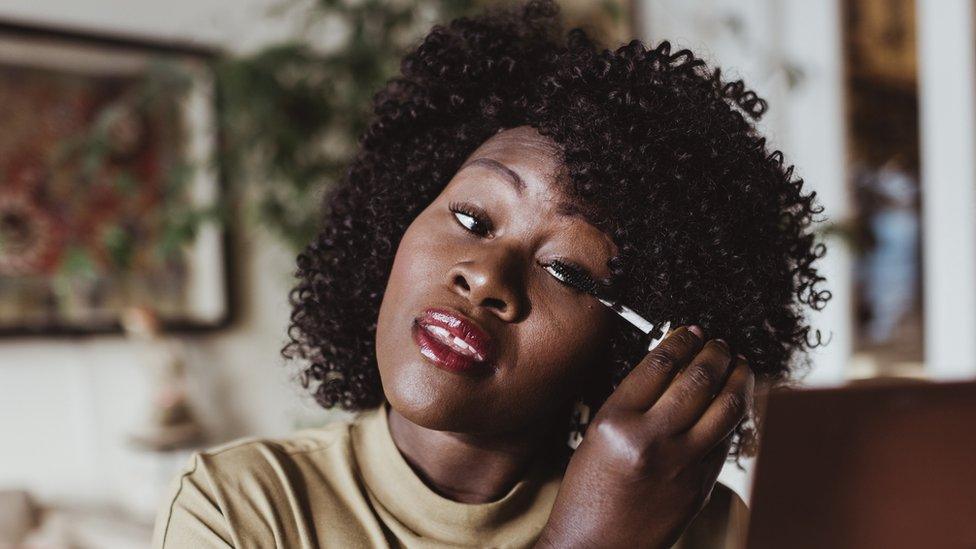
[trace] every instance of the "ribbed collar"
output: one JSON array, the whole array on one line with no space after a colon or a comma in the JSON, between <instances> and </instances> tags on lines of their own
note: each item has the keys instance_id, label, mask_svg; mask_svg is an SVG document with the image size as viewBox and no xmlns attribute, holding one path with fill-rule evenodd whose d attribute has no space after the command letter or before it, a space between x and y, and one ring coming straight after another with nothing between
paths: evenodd
<instances>
[{"instance_id":1,"label":"ribbed collar","mask_svg":"<svg viewBox=\"0 0 976 549\"><path fill-rule=\"evenodd\" d=\"M389 403L385 402L380 407L359 414L352 427L353 450L367 489L385 523L408 546L430 545L439 542L455 545L467 545L483 547L524 547L532 545L549 517L562 476L541 459L535 460L528 475L517 483L503 498L492 502L476 504L458 502L445 498L428 487L407 462L395 444L390 431L387 414Z\"/></svg>"}]
</instances>

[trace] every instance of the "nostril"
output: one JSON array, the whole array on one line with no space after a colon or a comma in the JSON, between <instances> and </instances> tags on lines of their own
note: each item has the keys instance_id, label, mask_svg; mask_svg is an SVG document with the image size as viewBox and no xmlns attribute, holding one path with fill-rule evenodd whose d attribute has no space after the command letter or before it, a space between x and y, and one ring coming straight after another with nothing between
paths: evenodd
<instances>
[{"instance_id":1,"label":"nostril","mask_svg":"<svg viewBox=\"0 0 976 549\"><path fill-rule=\"evenodd\" d=\"M485 305L497 308L499 311L504 312L507 310L507 305L503 300L494 298L487 298L483 301Z\"/></svg>"},{"instance_id":2,"label":"nostril","mask_svg":"<svg viewBox=\"0 0 976 549\"><path fill-rule=\"evenodd\" d=\"M462 288L467 291L471 291L469 286L462 275L461 276L460 274L455 276L455 283L462 287Z\"/></svg>"}]
</instances>

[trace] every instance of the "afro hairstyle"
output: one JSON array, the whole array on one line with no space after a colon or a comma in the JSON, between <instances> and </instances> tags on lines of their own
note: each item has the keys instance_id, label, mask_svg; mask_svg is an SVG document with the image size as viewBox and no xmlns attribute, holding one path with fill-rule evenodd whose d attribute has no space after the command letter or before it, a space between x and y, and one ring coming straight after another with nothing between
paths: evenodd
<instances>
[{"instance_id":1,"label":"afro hairstyle","mask_svg":"<svg viewBox=\"0 0 976 549\"><path fill-rule=\"evenodd\" d=\"M320 232L297 257L296 284L289 295L292 311L283 357L301 360L300 381L322 407L358 411L378 407L384 400L374 349L378 312L399 241L414 218L436 198L471 152L501 129L530 125L559 144L563 155L564 193L587 207L596 226L612 237L621 253L609 262L618 298L647 318L671 320L673 326L697 323L709 337L726 339L733 352L746 356L761 388L790 383L811 363L805 349L823 345L822 336L804 321L804 308L821 309L831 297L814 263L827 251L810 226L822 210L778 150L770 152L755 124L767 110L767 103L739 80L729 81L686 48L675 52L666 40L651 49L635 39L611 52L579 27L564 33L559 8L550 0L533 0L436 25L402 60L399 73L372 97L373 117L343 178L325 195ZM646 336L618 317L605 381L588 390L584 400L596 410L647 352ZM736 429L730 456L754 453L759 415L753 409Z\"/></svg>"}]
</instances>

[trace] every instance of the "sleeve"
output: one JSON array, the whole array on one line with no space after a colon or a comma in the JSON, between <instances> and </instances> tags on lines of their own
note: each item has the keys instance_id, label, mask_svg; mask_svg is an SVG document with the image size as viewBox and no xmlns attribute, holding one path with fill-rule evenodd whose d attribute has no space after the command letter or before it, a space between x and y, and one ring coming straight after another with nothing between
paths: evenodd
<instances>
[{"instance_id":1,"label":"sleeve","mask_svg":"<svg viewBox=\"0 0 976 549\"><path fill-rule=\"evenodd\" d=\"M234 546L231 530L222 511L208 474L202 464L201 452L195 452L181 472L172 482L166 497L157 514L154 526L151 547L155 549L200 548L230 548Z\"/></svg>"}]
</instances>

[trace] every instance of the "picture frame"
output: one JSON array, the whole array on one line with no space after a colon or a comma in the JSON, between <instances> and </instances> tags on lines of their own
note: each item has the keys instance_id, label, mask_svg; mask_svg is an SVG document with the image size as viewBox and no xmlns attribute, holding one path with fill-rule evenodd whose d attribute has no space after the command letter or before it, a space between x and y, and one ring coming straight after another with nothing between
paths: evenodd
<instances>
[{"instance_id":1,"label":"picture frame","mask_svg":"<svg viewBox=\"0 0 976 549\"><path fill-rule=\"evenodd\" d=\"M0 145L0 337L85 335L122 333L125 310L135 307L151 310L165 332L199 332L224 328L232 321L230 237L226 228L226 186L219 163L218 93L212 63L221 53L215 48L129 36L0 21L0 114L7 128Z\"/></svg>"}]
</instances>

